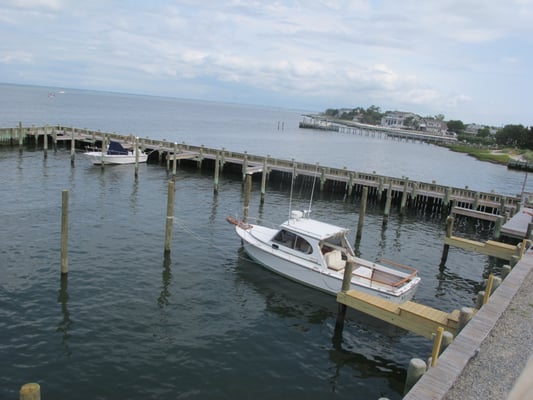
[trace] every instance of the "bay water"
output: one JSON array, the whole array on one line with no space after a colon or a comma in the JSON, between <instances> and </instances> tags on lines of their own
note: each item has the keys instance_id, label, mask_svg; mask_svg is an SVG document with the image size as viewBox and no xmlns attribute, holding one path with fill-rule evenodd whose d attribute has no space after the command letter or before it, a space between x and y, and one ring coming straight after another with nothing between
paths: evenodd
<instances>
[{"instance_id":1,"label":"bay water","mask_svg":"<svg viewBox=\"0 0 533 400\"><path fill-rule=\"evenodd\" d=\"M22 383L40 382L42 398L117 399L222 399L251 398L354 399L401 398L409 358L430 356L431 341L350 310L341 340L333 337L337 306L334 298L286 280L258 267L243 254L238 238L224 217L241 215L243 201L242 182L234 175L221 175L218 195L213 194L213 173L180 167L176 179L175 219L171 255L163 256L168 174L163 165L141 164L137 180L132 166L94 167L78 153L73 167L68 149L50 150L45 160L42 150L33 146L0 148L1 219L0 250L0 399L16 399ZM520 192L526 175L432 145L298 129L302 111L156 97L0 84L0 126L57 124L232 150L325 165L444 184L513 195ZM393 212L387 224L383 224L382 205L370 202L359 252L366 259L384 257L418 268L422 281L415 300L445 311L472 305L484 275L500 270L502 262L489 257L452 248L445 267L439 266L444 236L444 216L412 210L404 217ZM264 204L260 204L258 183L254 181L249 215L268 223L280 223L288 216L290 187L287 182L269 182ZM358 201L336 194L315 192L312 208L315 218L353 228L358 224ZM61 192L69 189L69 274L65 280L60 278L60 236ZM459 220L456 229L469 238L485 240L491 237L491 225ZM311 189L307 186L294 189L291 208L308 208Z\"/></svg>"}]
</instances>

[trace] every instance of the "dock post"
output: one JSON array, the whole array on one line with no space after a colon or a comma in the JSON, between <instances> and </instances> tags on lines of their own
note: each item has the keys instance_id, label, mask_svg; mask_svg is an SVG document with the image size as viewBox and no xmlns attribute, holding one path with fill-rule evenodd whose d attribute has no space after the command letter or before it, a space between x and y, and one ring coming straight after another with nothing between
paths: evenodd
<instances>
[{"instance_id":1,"label":"dock post","mask_svg":"<svg viewBox=\"0 0 533 400\"><path fill-rule=\"evenodd\" d=\"M47 124L44 128L43 145L44 156L45 160L47 158L48 148L48 126Z\"/></svg>"},{"instance_id":2,"label":"dock post","mask_svg":"<svg viewBox=\"0 0 533 400\"><path fill-rule=\"evenodd\" d=\"M360 241L361 237L362 237L362 233L366 211L368 194L368 188L366 185L363 189L363 190L360 207L358 223L356 238L356 241Z\"/></svg>"},{"instance_id":3,"label":"dock post","mask_svg":"<svg viewBox=\"0 0 533 400\"><path fill-rule=\"evenodd\" d=\"M137 137L135 137L134 147L135 155L135 171L134 175L136 179L138 178L139 162L139 138Z\"/></svg>"},{"instance_id":4,"label":"dock post","mask_svg":"<svg viewBox=\"0 0 533 400\"><path fill-rule=\"evenodd\" d=\"M525 239L529 239L531 238L531 234L533 230L533 222L529 222L527 226L526 234Z\"/></svg>"},{"instance_id":5,"label":"dock post","mask_svg":"<svg viewBox=\"0 0 533 400\"><path fill-rule=\"evenodd\" d=\"M174 142L173 154L173 158L172 173L173 177L177 176L176 175L177 167L177 142Z\"/></svg>"},{"instance_id":6,"label":"dock post","mask_svg":"<svg viewBox=\"0 0 533 400\"><path fill-rule=\"evenodd\" d=\"M503 224L504 220L504 217L500 215L498 215L496 221L495 220L495 225L493 237L495 239L499 239L501 235L501 228Z\"/></svg>"},{"instance_id":7,"label":"dock post","mask_svg":"<svg viewBox=\"0 0 533 400\"><path fill-rule=\"evenodd\" d=\"M441 347L444 330L442 326L437 327L437 333L434 341L431 359L431 367L433 367L437 365L437 361L440 353L440 347Z\"/></svg>"},{"instance_id":8,"label":"dock post","mask_svg":"<svg viewBox=\"0 0 533 400\"><path fill-rule=\"evenodd\" d=\"M104 158L107 146L107 138L104 134L102 137L101 157L101 168L103 171L104 167Z\"/></svg>"},{"instance_id":9,"label":"dock post","mask_svg":"<svg viewBox=\"0 0 533 400\"><path fill-rule=\"evenodd\" d=\"M325 168L321 168L320 183L320 191L321 193L324 189L324 186L326 181L325 174Z\"/></svg>"},{"instance_id":10,"label":"dock post","mask_svg":"<svg viewBox=\"0 0 533 400\"><path fill-rule=\"evenodd\" d=\"M492 290L493 282L494 277L493 274L490 274L488 279L487 284L483 298L483 300L482 304L484 305L488 303L490 295L492 294Z\"/></svg>"},{"instance_id":11,"label":"dock post","mask_svg":"<svg viewBox=\"0 0 533 400\"><path fill-rule=\"evenodd\" d=\"M22 386L19 392L19 400L39 400L41 399L40 392L40 385L37 383L27 383Z\"/></svg>"},{"instance_id":12,"label":"dock post","mask_svg":"<svg viewBox=\"0 0 533 400\"><path fill-rule=\"evenodd\" d=\"M410 359L409 365L407 371L407 375L405 384L404 389L404 395L408 393L410 390L417 382L422 376L426 372L427 366L426 362L421 359L417 358Z\"/></svg>"},{"instance_id":13,"label":"dock post","mask_svg":"<svg viewBox=\"0 0 533 400\"><path fill-rule=\"evenodd\" d=\"M70 151L71 159L71 166L74 166L75 160L75 136L74 129L75 128L71 127L71 147Z\"/></svg>"},{"instance_id":14,"label":"dock post","mask_svg":"<svg viewBox=\"0 0 533 400\"><path fill-rule=\"evenodd\" d=\"M379 177L378 182L379 182L377 190L377 197L379 203L380 201L381 203L382 193L384 189L384 179L383 177Z\"/></svg>"},{"instance_id":15,"label":"dock post","mask_svg":"<svg viewBox=\"0 0 533 400\"><path fill-rule=\"evenodd\" d=\"M246 151L243 159L242 168L242 180L245 181L247 173L248 165L248 161L246 153Z\"/></svg>"},{"instance_id":16,"label":"dock post","mask_svg":"<svg viewBox=\"0 0 533 400\"><path fill-rule=\"evenodd\" d=\"M69 190L62 190L62 203L61 226L61 274L68 274L68 210Z\"/></svg>"},{"instance_id":17,"label":"dock post","mask_svg":"<svg viewBox=\"0 0 533 400\"><path fill-rule=\"evenodd\" d=\"M474 310L470 307L462 307L460 310L460 315L459 313L457 332L458 333L462 330L473 317L474 315Z\"/></svg>"},{"instance_id":18,"label":"dock post","mask_svg":"<svg viewBox=\"0 0 533 400\"><path fill-rule=\"evenodd\" d=\"M342 334L347 306L344 304L338 303L338 313L335 326L335 336L338 337ZM347 292L350 288L351 284L351 280L353 268L353 264L349 259L346 263L341 290L343 292Z\"/></svg>"},{"instance_id":19,"label":"dock post","mask_svg":"<svg viewBox=\"0 0 533 400\"><path fill-rule=\"evenodd\" d=\"M220 153L217 149L216 154L215 164L214 175L214 193L218 193L219 180L220 162Z\"/></svg>"},{"instance_id":20,"label":"dock post","mask_svg":"<svg viewBox=\"0 0 533 400\"><path fill-rule=\"evenodd\" d=\"M402 194L400 210L400 215L403 215L405 211L407 200L408 192L408 188L409 180L407 177L405 180L403 193Z\"/></svg>"},{"instance_id":21,"label":"dock post","mask_svg":"<svg viewBox=\"0 0 533 400\"><path fill-rule=\"evenodd\" d=\"M22 123L23 122L19 121L18 132L19 146L19 150L22 151L23 141L23 132Z\"/></svg>"},{"instance_id":22,"label":"dock post","mask_svg":"<svg viewBox=\"0 0 533 400\"><path fill-rule=\"evenodd\" d=\"M448 216L446 220L446 237L449 238L452 236L454 221L454 217L450 216ZM444 244L443 248L443 252L441 258L441 264L440 262L441 267L444 266L447 260L450 245L448 244Z\"/></svg>"},{"instance_id":23,"label":"dock post","mask_svg":"<svg viewBox=\"0 0 533 400\"><path fill-rule=\"evenodd\" d=\"M261 193L260 204L263 204L265 199L266 189L267 166L267 158L264 158L263 163L262 175L261 182Z\"/></svg>"},{"instance_id":24,"label":"dock post","mask_svg":"<svg viewBox=\"0 0 533 400\"><path fill-rule=\"evenodd\" d=\"M392 200L392 182L390 182L389 185L387 192L386 198L386 202L384 212L384 218L383 223L387 223L389 217Z\"/></svg>"},{"instance_id":25,"label":"dock post","mask_svg":"<svg viewBox=\"0 0 533 400\"><path fill-rule=\"evenodd\" d=\"M510 273L512 268L511 267L510 265L503 265L502 268L502 272L501 270L502 275L502 279L505 279L509 273Z\"/></svg>"},{"instance_id":26,"label":"dock post","mask_svg":"<svg viewBox=\"0 0 533 400\"><path fill-rule=\"evenodd\" d=\"M245 179L245 195L243 211L243 222L247 222L248 218L249 208L250 199L251 195L251 190L252 174L247 173Z\"/></svg>"},{"instance_id":27,"label":"dock post","mask_svg":"<svg viewBox=\"0 0 533 400\"><path fill-rule=\"evenodd\" d=\"M166 226L165 233L165 246L164 251L167 256L171 252L171 242L173 222L174 202L174 180L169 180L168 183L167 206Z\"/></svg>"}]
</instances>

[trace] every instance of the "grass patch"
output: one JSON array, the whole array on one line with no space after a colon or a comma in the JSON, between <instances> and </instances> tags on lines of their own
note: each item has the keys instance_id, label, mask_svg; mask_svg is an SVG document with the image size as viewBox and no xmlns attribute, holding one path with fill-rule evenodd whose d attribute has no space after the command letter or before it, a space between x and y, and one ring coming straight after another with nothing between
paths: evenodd
<instances>
[{"instance_id":1,"label":"grass patch","mask_svg":"<svg viewBox=\"0 0 533 400\"><path fill-rule=\"evenodd\" d=\"M484 161L502 164L506 164L512 159L508 150L503 150L496 153L490 149L482 148L477 148L466 145L460 144L451 144L447 146L451 150L457 152L465 153L476 158L481 161Z\"/></svg>"}]
</instances>

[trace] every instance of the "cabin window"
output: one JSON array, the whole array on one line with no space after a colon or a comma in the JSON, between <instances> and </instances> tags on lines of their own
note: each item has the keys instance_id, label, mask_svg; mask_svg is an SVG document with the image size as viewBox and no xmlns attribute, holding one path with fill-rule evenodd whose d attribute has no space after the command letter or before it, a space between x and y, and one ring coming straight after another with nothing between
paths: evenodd
<instances>
[{"instance_id":1,"label":"cabin window","mask_svg":"<svg viewBox=\"0 0 533 400\"><path fill-rule=\"evenodd\" d=\"M301 237L291 232L284 230L280 230L273 239L273 241L282 245L289 248L308 254L312 254L312 247L308 241Z\"/></svg>"}]
</instances>

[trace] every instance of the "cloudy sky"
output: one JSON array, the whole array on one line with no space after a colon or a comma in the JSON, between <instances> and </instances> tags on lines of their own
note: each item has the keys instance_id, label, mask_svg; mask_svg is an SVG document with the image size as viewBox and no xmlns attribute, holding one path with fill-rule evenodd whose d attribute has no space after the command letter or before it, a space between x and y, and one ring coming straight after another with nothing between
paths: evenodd
<instances>
[{"instance_id":1,"label":"cloudy sky","mask_svg":"<svg viewBox=\"0 0 533 400\"><path fill-rule=\"evenodd\" d=\"M498 126L512 124L533 125L533 0L367 0L252 1L238 0L116 0L0 0L0 82L112 91L242 103L320 111L325 109L376 105L383 110L413 111L423 116L443 114L445 118Z\"/></svg>"}]
</instances>

